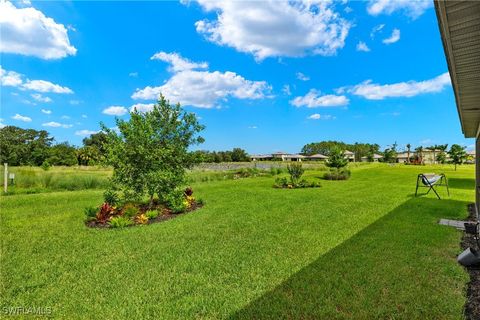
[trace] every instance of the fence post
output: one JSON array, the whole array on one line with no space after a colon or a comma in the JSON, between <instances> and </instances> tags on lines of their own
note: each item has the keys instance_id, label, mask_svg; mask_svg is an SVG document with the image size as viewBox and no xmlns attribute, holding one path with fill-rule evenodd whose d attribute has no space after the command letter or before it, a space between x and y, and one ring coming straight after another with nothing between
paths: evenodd
<instances>
[{"instance_id":1,"label":"fence post","mask_svg":"<svg viewBox=\"0 0 480 320\"><path fill-rule=\"evenodd\" d=\"M7 193L8 189L8 163L4 163L4 193Z\"/></svg>"}]
</instances>

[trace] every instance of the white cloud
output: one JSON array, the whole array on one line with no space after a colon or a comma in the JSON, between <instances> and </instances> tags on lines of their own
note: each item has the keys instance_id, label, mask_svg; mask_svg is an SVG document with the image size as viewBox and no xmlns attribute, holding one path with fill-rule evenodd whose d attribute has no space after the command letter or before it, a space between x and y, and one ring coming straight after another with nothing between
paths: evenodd
<instances>
[{"instance_id":1,"label":"white cloud","mask_svg":"<svg viewBox=\"0 0 480 320\"><path fill-rule=\"evenodd\" d=\"M315 120L334 120L336 117L329 115L323 115L316 113L311 115L306 119Z\"/></svg>"},{"instance_id":2,"label":"white cloud","mask_svg":"<svg viewBox=\"0 0 480 320\"><path fill-rule=\"evenodd\" d=\"M152 103L148 104L138 103L131 106L130 111L133 112L136 110L139 112L150 112L153 108L154 104Z\"/></svg>"},{"instance_id":3,"label":"white cloud","mask_svg":"<svg viewBox=\"0 0 480 320\"><path fill-rule=\"evenodd\" d=\"M76 100L71 100L68 102L72 105L79 105L81 102L82 101Z\"/></svg>"},{"instance_id":4,"label":"white cloud","mask_svg":"<svg viewBox=\"0 0 480 320\"><path fill-rule=\"evenodd\" d=\"M0 1L0 28L2 31L2 41L0 41L0 52L34 56L44 59L57 59L76 54L77 49L71 45L68 37L67 30L63 24L56 23L52 18L47 17L40 11L32 7L24 8L16 8L11 2L5 1Z\"/></svg>"},{"instance_id":5,"label":"white cloud","mask_svg":"<svg viewBox=\"0 0 480 320\"><path fill-rule=\"evenodd\" d=\"M131 77L138 77L138 72L130 72L129 75Z\"/></svg>"},{"instance_id":6,"label":"white cloud","mask_svg":"<svg viewBox=\"0 0 480 320\"><path fill-rule=\"evenodd\" d=\"M217 12L217 19L213 21L203 20L195 22L196 30L208 40L217 44L232 47L241 52L246 52L254 55L255 59L260 61L268 57L278 57L282 56L297 57L308 54L315 55L334 55L339 49L343 48L351 24L340 16L335 10L333 1L301 1L297 2L285 1L219 1L199 0L200 4L207 12Z\"/></svg>"},{"instance_id":7,"label":"white cloud","mask_svg":"<svg viewBox=\"0 0 480 320\"><path fill-rule=\"evenodd\" d=\"M5 127L6 126L3 122L3 119L0 119L0 129Z\"/></svg>"},{"instance_id":8,"label":"white cloud","mask_svg":"<svg viewBox=\"0 0 480 320\"><path fill-rule=\"evenodd\" d=\"M14 71L8 71L2 68L0 64L0 81L3 86L10 86L17 87L22 90L30 90L38 92L47 93L47 92L65 94L72 94L73 92L70 88L61 86L45 80L31 80L27 79L25 82L23 79L23 75L18 73ZM37 94L35 98L33 95L31 96L38 100L36 97L41 97L41 96Z\"/></svg>"},{"instance_id":9,"label":"white cloud","mask_svg":"<svg viewBox=\"0 0 480 320\"><path fill-rule=\"evenodd\" d=\"M372 30L370 34L370 38L373 39L374 39L376 34L382 31L382 30L385 26L385 24L380 24L372 28Z\"/></svg>"},{"instance_id":10,"label":"white cloud","mask_svg":"<svg viewBox=\"0 0 480 320\"><path fill-rule=\"evenodd\" d=\"M151 60L160 60L166 62L170 64L169 71L176 72L188 70L199 69L208 69L208 63L204 62L196 63L182 57L179 54L175 53L158 52L151 57Z\"/></svg>"},{"instance_id":11,"label":"white cloud","mask_svg":"<svg viewBox=\"0 0 480 320\"><path fill-rule=\"evenodd\" d=\"M249 126L246 128L251 129L257 129L258 127L254 125L253 126Z\"/></svg>"},{"instance_id":12,"label":"white cloud","mask_svg":"<svg viewBox=\"0 0 480 320\"><path fill-rule=\"evenodd\" d=\"M367 7L367 12L371 15L376 16L381 14L385 14L389 15L397 11L401 12L413 19L415 19L422 15L426 10L433 6L433 1L423 0L370 0Z\"/></svg>"},{"instance_id":13,"label":"white cloud","mask_svg":"<svg viewBox=\"0 0 480 320\"><path fill-rule=\"evenodd\" d=\"M422 94L429 93L434 93L442 91L446 86L451 85L450 77L448 71L434 78L423 81L412 81L381 85L382 84L376 84L369 80L363 82L348 90L350 93L363 97L370 100L380 100L392 97L411 97Z\"/></svg>"},{"instance_id":14,"label":"white cloud","mask_svg":"<svg viewBox=\"0 0 480 320\"><path fill-rule=\"evenodd\" d=\"M43 109L41 109L41 112L45 114L50 114L53 112L51 110Z\"/></svg>"},{"instance_id":15,"label":"white cloud","mask_svg":"<svg viewBox=\"0 0 480 320\"><path fill-rule=\"evenodd\" d=\"M80 130L75 132L75 135L80 136L86 136L98 133L100 131L95 131L89 130L83 129L85 130Z\"/></svg>"},{"instance_id":16,"label":"white cloud","mask_svg":"<svg viewBox=\"0 0 480 320\"><path fill-rule=\"evenodd\" d=\"M82 113L81 117L86 119L87 117L87 115L83 114Z\"/></svg>"},{"instance_id":17,"label":"white cloud","mask_svg":"<svg viewBox=\"0 0 480 320\"><path fill-rule=\"evenodd\" d=\"M171 102L203 108L211 108L215 106L219 100L225 101L230 97L241 99L261 99L266 97L272 88L264 81L254 81L248 80L239 75L234 72L205 71L189 70L184 70L185 65L182 66L176 65L176 70L183 69L174 73L163 85L155 87L148 86L142 89L137 89L132 96L133 99L150 100L158 99L161 92ZM174 65L169 69L173 71ZM187 61L179 56L182 60Z\"/></svg>"},{"instance_id":18,"label":"white cloud","mask_svg":"<svg viewBox=\"0 0 480 320\"><path fill-rule=\"evenodd\" d=\"M64 119L70 119L71 117L66 115L62 115L61 118Z\"/></svg>"},{"instance_id":19,"label":"white cloud","mask_svg":"<svg viewBox=\"0 0 480 320\"><path fill-rule=\"evenodd\" d=\"M74 126L70 124L63 124L56 122L55 122L51 121L53 122L43 123L42 126L49 127L53 127L70 128Z\"/></svg>"},{"instance_id":20,"label":"white cloud","mask_svg":"<svg viewBox=\"0 0 480 320\"><path fill-rule=\"evenodd\" d=\"M57 93L64 94L72 94L73 92L70 88L61 86L48 81L42 80L27 80L27 81L22 87L29 90L46 93L47 92Z\"/></svg>"},{"instance_id":21,"label":"white cloud","mask_svg":"<svg viewBox=\"0 0 480 320\"><path fill-rule=\"evenodd\" d=\"M400 40L400 30L398 29L394 29L390 37L382 40L383 43L386 44L391 44L396 42Z\"/></svg>"},{"instance_id":22,"label":"white cloud","mask_svg":"<svg viewBox=\"0 0 480 320\"><path fill-rule=\"evenodd\" d=\"M21 85L22 83L21 74L18 73L14 71L8 71L2 68L1 64L0 67L0 84L3 86L10 86L17 87Z\"/></svg>"},{"instance_id":23,"label":"white cloud","mask_svg":"<svg viewBox=\"0 0 480 320\"><path fill-rule=\"evenodd\" d=\"M12 117L12 119L25 122L31 122L32 120L31 118L27 116L23 116L19 114L14 114L16 115Z\"/></svg>"},{"instance_id":24,"label":"white cloud","mask_svg":"<svg viewBox=\"0 0 480 320\"><path fill-rule=\"evenodd\" d=\"M121 116L127 113L128 111L125 107L121 106L110 106L102 111L103 114L117 116Z\"/></svg>"},{"instance_id":25,"label":"white cloud","mask_svg":"<svg viewBox=\"0 0 480 320\"><path fill-rule=\"evenodd\" d=\"M349 102L347 97L343 95L320 95L322 93L312 88L305 96L299 96L290 101L291 104L297 107L301 107L304 106L308 108L327 107L346 106Z\"/></svg>"},{"instance_id":26,"label":"white cloud","mask_svg":"<svg viewBox=\"0 0 480 320\"><path fill-rule=\"evenodd\" d=\"M356 50L358 51L367 52L371 51L370 49L365 42L361 41L359 41L356 46Z\"/></svg>"},{"instance_id":27,"label":"white cloud","mask_svg":"<svg viewBox=\"0 0 480 320\"><path fill-rule=\"evenodd\" d=\"M40 94L36 93L32 94L31 93L31 97L36 100L40 102L48 103L54 101L49 97L45 97Z\"/></svg>"},{"instance_id":28,"label":"white cloud","mask_svg":"<svg viewBox=\"0 0 480 320\"><path fill-rule=\"evenodd\" d=\"M291 95L291 93L290 86L288 85L284 85L282 88L282 92L286 95Z\"/></svg>"},{"instance_id":29,"label":"white cloud","mask_svg":"<svg viewBox=\"0 0 480 320\"><path fill-rule=\"evenodd\" d=\"M310 78L304 74L300 72L297 72L296 74L296 78L302 81L306 81L310 80Z\"/></svg>"}]
</instances>

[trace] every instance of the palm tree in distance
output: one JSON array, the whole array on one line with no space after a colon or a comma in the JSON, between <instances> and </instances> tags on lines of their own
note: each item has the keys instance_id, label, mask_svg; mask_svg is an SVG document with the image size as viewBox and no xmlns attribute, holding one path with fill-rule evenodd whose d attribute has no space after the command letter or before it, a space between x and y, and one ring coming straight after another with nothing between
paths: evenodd
<instances>
[{"instance_id":1,"label":"palm tree in distance","mask_svg":"<svg viewBox=\"0 0 480 320\"><path fill-rule=\"evenodd\" d=\"M418 156L420 164L423 164L423 150L424 150L423 146L420 146L415 149L415 150Z\"/></svg>"},{"instance_id":2,"label":"palm tree in distance","mask_svg":"<svg viewBox=\"0 0 480 320\"><path fill-rule=\"evenodd\" d=\"M407 151L407 163L410 163L410 158L411 146L409 143L406 145Z\"/></svg>"}]
</instances>

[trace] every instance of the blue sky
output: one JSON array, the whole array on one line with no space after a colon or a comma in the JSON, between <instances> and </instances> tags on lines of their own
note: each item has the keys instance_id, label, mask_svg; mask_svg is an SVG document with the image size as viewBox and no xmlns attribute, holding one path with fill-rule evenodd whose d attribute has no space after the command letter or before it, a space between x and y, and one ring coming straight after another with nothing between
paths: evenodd
<instances>
[{"instance_id":1,"label":"blue sky","mask_svg":"<svg viewBox=\"0 0 480 320\"><path fill-rule=\"evenodd\" d=\"M172 102L180 102L188 111L195 112L206 127L202 149L219 150L241 147L252 153L264 153L277 151L298 152L305 143L332 139L346 141L379 143L383 148L396 141L401 148L407 143L417 146L445 143L458 143L468 146L474 142L463 137L461 130L432 2L394 1L375 0L366 2L354 1L320 2L204 2L0 2L1 52L1 124L48 130L58 142L67 141L78 145L86 135L99 130L100 120L114 128L116 116L127 119L131 107L147 110L161 91Z\"/></svg>"}]
</instances>

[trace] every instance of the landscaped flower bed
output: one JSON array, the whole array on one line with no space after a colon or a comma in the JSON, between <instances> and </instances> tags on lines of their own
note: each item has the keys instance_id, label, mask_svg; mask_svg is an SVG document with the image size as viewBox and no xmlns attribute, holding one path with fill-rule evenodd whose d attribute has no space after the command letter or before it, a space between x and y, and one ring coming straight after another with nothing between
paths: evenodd
<instances>
[{"instance_id":1,"label":"landscaped flower bed","mask_svg":"<svg viewBox=\"0 0 480 320\"><path fill-rule=\"evenodd\" d=\"M90 207L85 209L86 220L85 222L88 227L97 228L120 228L139 225L143 225L160 222L174 218L182 214L188 213L200 208L205 204L202 199L195 199L192 188L186 188L182 195L176 199L162 202L155 198L152 203L136 202L128 202L120 205L116 205L116 201L112 199L108 202L104 202L100 207Z\"/></svg>"}]
</instances>

